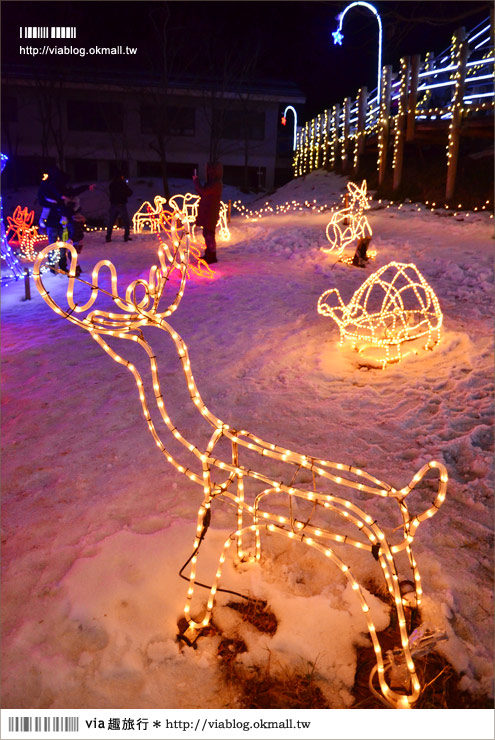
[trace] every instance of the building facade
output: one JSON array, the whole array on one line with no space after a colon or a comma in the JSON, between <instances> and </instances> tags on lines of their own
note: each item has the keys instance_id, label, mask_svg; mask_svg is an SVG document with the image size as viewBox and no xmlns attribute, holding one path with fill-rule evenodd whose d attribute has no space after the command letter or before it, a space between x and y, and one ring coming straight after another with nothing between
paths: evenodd
<instances>
[{"instance_id":1,"label":"building facade","mask_svg":"<svg viewBox=\"0 0 495 740\"><path fill-rule=\"evenodd\" d=\"M34 78L32 73L4 69L2 84L2 150L8 154L12 164L8 184L25 185L39 182L42 170L54 162L67 171L73 181L107 181L116 167L131 177L161 177L165 161L167 177L190 177L196 168L202 177L209 158L219 159L224 164L224 181L229 184L270 189L282 179L289 180L292 161L292 130L281 125L281 113L286 105L302 106L305 101L304 95L289 83L256 83L249 85L220 85L214 81L197 79L174 81L167 86L155 81L106 78L100 72L97 79L72 79Z\"/></svg>"}]
</instances>

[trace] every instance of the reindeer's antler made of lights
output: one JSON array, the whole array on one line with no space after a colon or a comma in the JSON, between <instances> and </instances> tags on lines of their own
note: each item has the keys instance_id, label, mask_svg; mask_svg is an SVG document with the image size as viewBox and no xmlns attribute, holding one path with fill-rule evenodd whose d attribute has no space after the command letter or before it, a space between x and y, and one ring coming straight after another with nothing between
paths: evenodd
<instances>
[{"instance_id":1,"label":"reindeer's antler made of lights","mask_svg":"<svg viewBox=\"0 0 495 740\"><path fill-rule=\"evenodd\" d=\"M158 252L160 266L151 268L148 280L137 280L129 285L124 298L118 296L116 269L110 261L102 260L94 267L89 285L92 291L89 299L83 306L74 301L74 286L76 278L77 252L71 244L64 244L72 255L66 296L68 309L64 311L44 288L39 267L51 247L45 248L36 259L33 274L39 293L55 312L89 331L94 340L115 360L131 371L137 385L144 416L157 446L165 457L178 471L203 488L203 499L199 509L185 610L190 632L196 633L209 623L224 562L228 551L235 541L239 559L259 561L261 556L261 532L268 531L301 542L317 550L336 565L349 581L361 605L376 655L376 665L370 676L370 689L377 694L371 683L377 673L382 700L390 707L409 708L417 701L421 688L413 659L414 649L409 640L404 607L411 602L404 598L394 557L405 552L414 578L415 605L420 606L422 593L420 574L411 547L419 524L436 513L445 499L448 477L444 465L436 460L425 464L405 487L398 489L351 465L322 460L269 443L247 431L234 429L214 415L203 402L193 377L186 343L166 320L178 307L185 287L189 245L188 233L175 248L161 242ZM388 590L397 613L403 663L407 668L408 682L403 691L391 688L386 676L390 665L383 652L364 592L348 566L336 553L331 543L349 545L368 553L380 563ZM139 329L145 326L154 326L169 333L180 359L191 399L212 432L206 448L200 449L181 434L168 415L159 379L155 353ZM237 512L237 528L224 543L203 618L191 618L192 600L196 583L196 569L199 550L210 521L212 500L221 498L235 507ZM151 418L143 382L135 365L116 353L107 343L105 336L125 339L139 344L148 356L151 369L154 400L164 426L187 451L190 461L186 464L176 459L164 445ZM402 534L393 545L376 520L355 503L337 494L340 488L396 500L402 517ZM410 514L407 502L408 496L425 474L432 469L439 471L439 486L431 505L420 513ZM111 296L120 313L93 310L81 319L76 315L92 308L98 293L98 274L106 266L111 274ZM259 467L271 459L285 464L287 473L282 480L267 472L244 465L240 455L248 450L259 456ZM158 312L158 305L171 271L177 267L181 274L180 284L174 301L162 312ZM303 521L295 515L293 505L296 500L310 503L313 512ZM268 508L271 498L279 499L284 493L288 509L285 517ZM318 521L318 514L341 517L343 527L335 529ZM299 471L311 471L313 486L309 491L296 481ZM230 442L230 459L222 458L216 448L221 439ZM363 535L358 540L344 532L349 523ZM247 535L254 537L254 552L246 553L244 542ZM256 483L256 494L245 490L245 481ZM215 472L221 472L224 477L221 483L214 479ZM145 295L138 301L136 292L138 285Z\"/></svg>"}]
</instances>

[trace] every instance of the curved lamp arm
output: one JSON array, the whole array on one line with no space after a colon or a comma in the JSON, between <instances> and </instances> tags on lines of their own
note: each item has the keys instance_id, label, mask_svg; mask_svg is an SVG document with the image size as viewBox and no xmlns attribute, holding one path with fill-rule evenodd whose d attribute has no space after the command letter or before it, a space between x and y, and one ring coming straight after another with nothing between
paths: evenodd
<instances>
[{"instance_id":1,"label":"curved lamp arm","mask_svg":"<svg viewBox=\"0 0 495 740\"><path fill-rule=\"evenodd\" d=\"M289 105L285 108L283 115L283 122L284 122L287 116L288 111L292 111L292 112L294 116L294 121L293 144L293 150L297 149L296 148L297 123L297 113L293 106Z\"/></svg>"},{"instance_id":2,"label":"curved lamp arm","mask_svg":"<svg viewBox=\"0 0 495 740\"><path fill-rule=\"evenodd\" d=\"M337 17L339 24L337 30L332 33L334 44L342 45L342 41L344 37L342 33L342 27L344 18L348 11L355 7L360 6L370 10L377 19L379 35L378 42L377 84L377 102L380 102L381 92L381 77L382 55L382 39L383 35L381 18L376 8L369 3L359 0L351 3Z\"/></svg>"}]
</instances>

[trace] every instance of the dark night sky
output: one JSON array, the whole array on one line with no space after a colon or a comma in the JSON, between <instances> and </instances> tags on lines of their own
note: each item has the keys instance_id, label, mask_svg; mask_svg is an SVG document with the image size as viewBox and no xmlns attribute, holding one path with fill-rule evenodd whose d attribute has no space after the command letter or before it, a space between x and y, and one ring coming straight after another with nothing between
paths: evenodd
<instances>
[{"instance_id":1,"label":"dark night sky","mask_svg":"<svg viewBox=\"0 0 495 740\"><path fill-rule=\"evenodd\" d=\"M217 65L230 58L247 61L257 58L257 77L293 81L308 96L306 115L312 115L347 95L354 95L362 84L371 89L376 85L377 22L368 10L356 8L347 14L344 25L345 38L342 47L333 46L331 34L337 24L335 17L349 3L332 1L274 2L226 1L222 2L177 0L169 3L132 0L113 2L62 1L58 2L3 0L2 5L2 63L45 64L62 68L73 67L84 77L84 70L113 68L147 73L160 65L163 46L156 34L169 7L168 37L170 51L177 54L172 72L207 72L204 42L209 43L215 49ZM490 14L490 2L430 0L423 2L381 0L373 3L381 14L384 26L384 63L390 63L397 70L401 54L440 52L449 45L452 32L463 24L468 30ZM74 56L40 57L19 56L19 25L68 25L77 27L77 39L64 42L80 47L126 45L138 47L137 57L85 57L81 60Z\"/></svg>"}]
</instances>

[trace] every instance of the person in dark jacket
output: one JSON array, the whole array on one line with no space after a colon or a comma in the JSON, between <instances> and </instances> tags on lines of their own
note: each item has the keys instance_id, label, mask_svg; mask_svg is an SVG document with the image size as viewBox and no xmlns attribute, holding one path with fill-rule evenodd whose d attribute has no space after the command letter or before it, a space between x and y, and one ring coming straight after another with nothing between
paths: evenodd
<instances>
[{"instance_id":1,"label":"person in dark jacket","mask_svg":"<svg viewBox=\"0 0 495 740\"><path fill-rule=\"evenodd\" d=\"M217 263L215 234L215 230L219 215L222 190L223 165L219 162L208 163L206 169L207 179L205 184L201 185L198 177L194 174L193 179L196 191L200 197L198 208L198 214L196 220L196 226L202 226L206 249L203 258L208 264Z\"/></svg>"},{"instance_id":2,"label":"person in dark jacket","mask_svg":"<svg viewBox=\"0 0 495 740\"><path fill-rule=\"evenodd\" d=\"M122 174L117 173L110 182L109 190L110 200L110 205L106 237L106 242L110 242L112 234L113 227L119 217L121 218L124 228L124 241L131 241L130 232L130 221L127 209L127 203L128 199L133 193Z\"/></svg>"},{"instance_id":3,"label":"person in dark jacket","mask_svg":"<svg viewBox=\"0 0 495 740\"><path fill-rule=\"evenodd\" d=\"M38 200L43 209L40 219L40 226L46 229L49 243L52 244L58 241L73 241L73 224L71 211L67 206L67 202L85 191L94 189L95 185L83 185L76 187L69 187L67 174L61 171L58 167L54 166L49 169L47 178L41 182L38 192ZM67 250L61 247L58 268L64 272L68 272L67 257Z\"/></svg>"}]
</instances>

